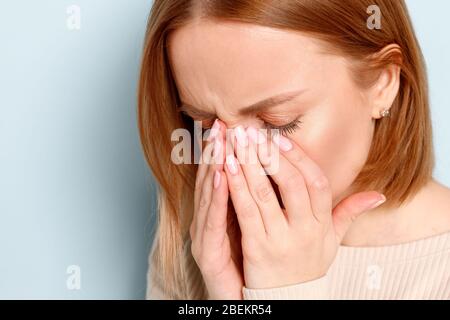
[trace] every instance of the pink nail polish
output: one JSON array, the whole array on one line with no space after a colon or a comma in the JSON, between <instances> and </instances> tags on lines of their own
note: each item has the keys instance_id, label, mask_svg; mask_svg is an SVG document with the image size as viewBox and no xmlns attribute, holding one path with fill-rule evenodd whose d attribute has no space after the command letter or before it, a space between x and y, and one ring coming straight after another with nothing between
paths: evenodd
<instances>
[{"instance_id":1,"label":"pink nail polish","mask_svg":"<svg viewBox=\"0 0 450 320\"><path fill-rule=\"evenodd\" d=\"M285 137L279 134L276 134L272 139L279 147L280 149L284 151L288 151L292 149L293 146L291 142Z\"/></svg>"},{"instance_id":2,"label":"pink nail polish","mask_svg":"<svg viewBox=\"0 0 450 320\"><path fill-rule=\"evenodd\" d=\"M215 138L216 138L220 130L220 125L217 119L216 119L210 131L210 134L207 140L210 141Z\"/></svg>"},{"instance_id":3,"label":"pink nail polish","mask_svg":"<svg viewBox=\"0 0 450 320\"><path fill-rule=\"evenodd\" d=\"M245 131L242 126L239 126L234 129L237 141L241 147L247 147L248 145L248 140L247 135Z\"/></svg>"},{"instance_id":4,"label":"pink nail polish","mask_svg":"<svg viewBox=\"0 0 450 320\"><path fill-rule=\"evenodd\" d=\"M374 203L370 208L371 209L373 209L377 207L386 201L386 198L382 193L381 196L382 197L380 201L379 199L379 201Z\"/></svg>"},{"instance_id":5,"label":"pink nail polish","mask_svg":"<svg viewBox=\"0 0 450 320\"><path fill-rule=\"evenodd\" d=\"M250 138L256 144L261 144L265 142L266 140L266 139L263 133L256 129L252 127L248 127L250 128L247 128L247 133Z\"/></svg>"},{"instance_id":6,"label":"pink nail polish","mask_svg":"<svg viewBox=\"0 0 450 320\"><path fill-rule=\"evenodd\" d=\"M216 170L214 176L214 189L217 189L218 188L220 184L221 176L219 172L219 171Z\"/></svg>"},{"instance_id":7,"label":"pink nail polish","mask_svg":"<svg viewBox=\"0 0 450 320\"><path fill-rule=\"evenodd\" d=\"M233 154L231 154L226 157L226 163L229 170L232 175L236 175L238 172L237 161Z\"/></svg>"}]
</instances>

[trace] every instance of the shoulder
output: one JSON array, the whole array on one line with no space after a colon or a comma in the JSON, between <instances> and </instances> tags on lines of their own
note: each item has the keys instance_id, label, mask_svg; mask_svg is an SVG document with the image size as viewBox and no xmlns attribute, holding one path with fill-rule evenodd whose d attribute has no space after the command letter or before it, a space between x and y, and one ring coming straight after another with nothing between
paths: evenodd
<instances>
[{"instance_id":1,"label":"shoulder","mask_svg":"<svg viewBox=\"0 0 450 320\"><path fill-rule=\"evenodd\" d=\"M429 186L429 191L426 196L424 200L422 209L424 218L431 222L434 230L437 234L441 233L450 232L450 188L443 184L436 181L432 181Z\"/></svg>"}]
</instances>

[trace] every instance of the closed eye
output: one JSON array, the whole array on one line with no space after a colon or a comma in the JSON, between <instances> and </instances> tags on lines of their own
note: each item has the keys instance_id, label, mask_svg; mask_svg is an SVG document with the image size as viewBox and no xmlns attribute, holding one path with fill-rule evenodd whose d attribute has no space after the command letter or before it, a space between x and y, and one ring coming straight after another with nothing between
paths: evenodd
<instances>
[{"instance_id":1,"label":"closed eye","mask_svg":"<svg viewBox=\"0 0 450 320\"><path fill-rule=\"evenodd\" d=\"M301 122L301 116L294 120L284 125L276 125L271 123L266 120L261 119L263 118L258 117L263 123L264 127L269 130L269 135L273 136L279 133L285 136L292 134L301 127L302 121ZM182 114L190 118L194 121L198 121L201 122L202 128L206 130L206 129L210 129L214 122L216 118L214 117L205 118L197 117L191 113L184 110L179 110Z\"/></svg>"},{"instance_id":2,"label":"closed eye","mask_svg":"<svg viewBox=\"0 0 450 320\"><path fill-rule=\"evenodd\" d=\"M273 136L279 133L285 136L292 134L298 129L301 127L302 122L298 116L298 118L291 122L285 125L281 125L281 126L274 125L266 121L264 121L264 125L268 130L269 128L269 133L272 137Z\"/></svg>"}]
</instances>

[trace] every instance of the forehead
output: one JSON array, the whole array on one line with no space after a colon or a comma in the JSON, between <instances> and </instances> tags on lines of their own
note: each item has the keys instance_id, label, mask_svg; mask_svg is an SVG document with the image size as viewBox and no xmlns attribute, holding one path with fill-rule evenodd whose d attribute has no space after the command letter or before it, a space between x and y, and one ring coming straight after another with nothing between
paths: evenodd
<instances>
[{"instance_id":1,"label":"forehead","mask_svg":"<svg viewBox=\"0 0 450 320\"><path fill-rule=\"evenodd\" d=\"M181 99L185 102L210 110L212 105L231 106L248 105L260 99L288 91L293 91L310 87L312 83L320 80L321 71L326 69L326 57L320 53L321 47L317 40L297 32L283 30L254 25L231 22L217 22L206 20L200 20L189 24L175 31L169 39L168 46L170 60Z\"/></svg>"}]
</instances>

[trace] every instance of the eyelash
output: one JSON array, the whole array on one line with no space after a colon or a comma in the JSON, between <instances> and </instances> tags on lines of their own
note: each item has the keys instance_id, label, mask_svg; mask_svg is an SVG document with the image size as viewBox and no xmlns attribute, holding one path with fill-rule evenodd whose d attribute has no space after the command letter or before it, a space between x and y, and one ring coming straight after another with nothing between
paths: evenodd
<instances>
[{"instance_id":1,"label":"eyelash","mask_svg":"<svg viewBox=\"0 0 450 320\"><path fill-rule=\"evenodd\" d=\"M269 123L263 120L265 128L267 129L274 129L279 130L279 133L284 136L292 134L298 129L301 127L302 122L299 117L293 121L285 125L280 126L276 126ZM270 130L269 130L269 134L273 135L272 136L276 134L277 133Z\"/></svg>"},{"instance_id":2,"label":"eyelash","mask_svg":"<svg viewBox=\"0 0 450 320\"><path fill-rule=\"evenodd\" d=\"M280 126L276 126L262 119L260 119L263 123L264 127L267 129L275 129L279 131L283 136L286 136L292 134L298 129L300 129L302 122L299 117L293 121L285 125ZM272 130L269 130L269 135L273 136L277 133ZM210 129L211 125L208 124L208 125L203 128L203 130L205 130ZM208 121L212 124L213 121Z\"/></svg>"}]
</instances>

